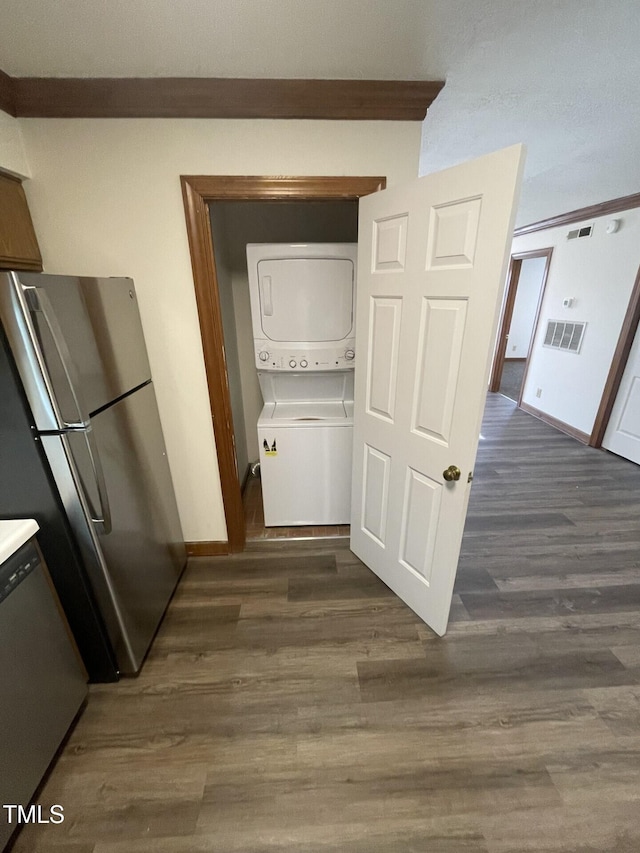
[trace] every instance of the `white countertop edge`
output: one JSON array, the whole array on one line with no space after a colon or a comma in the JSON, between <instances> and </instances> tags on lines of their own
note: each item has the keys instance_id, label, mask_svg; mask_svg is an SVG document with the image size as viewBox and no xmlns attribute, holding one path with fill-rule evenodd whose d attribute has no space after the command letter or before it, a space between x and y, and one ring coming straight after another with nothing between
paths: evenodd
<instances>
[{"instance_id":1,"label":"white countertop edge","mask_svg":"<svg viewBox=\"0 0 640 853\"><path fill-rule=\"evenodd\" d=\"M39 526L34 519L19 519L15 520L0 520L0 564L10 557L25 543L38 532Z\"/></svg>"}]
</instances>

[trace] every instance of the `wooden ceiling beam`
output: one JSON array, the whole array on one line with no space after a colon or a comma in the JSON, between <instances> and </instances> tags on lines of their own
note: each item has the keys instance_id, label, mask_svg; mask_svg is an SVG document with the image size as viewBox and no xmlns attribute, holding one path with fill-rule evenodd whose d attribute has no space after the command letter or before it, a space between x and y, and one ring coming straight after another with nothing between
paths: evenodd
<instances>
[{"instance_id":1,"label":"wooden ceiling beam","mask_svg":"<svg viewBox=\"0 0 640 853\"><path fill-rule=\"evenodd\" d=\"M16 116L15 101L15 89L13 79L7 74L0 70L0 109L13 116Z\"/></svg>"},{"instance_id":2,"label":"wooden ceiling beam","mask_svg":"<svg viewBox=\"0 0 640 853\"><path fill-rule=\"evenodd\" d=\"M430 105L444 85L443 81L254 79L208 78L53 78L9 77L5 74L0 80L0 105L14 106L12 114L21 117L72 118L175 118L278 119L391 120L398 121L422 121Z\"/></svg>"}]
</instances>

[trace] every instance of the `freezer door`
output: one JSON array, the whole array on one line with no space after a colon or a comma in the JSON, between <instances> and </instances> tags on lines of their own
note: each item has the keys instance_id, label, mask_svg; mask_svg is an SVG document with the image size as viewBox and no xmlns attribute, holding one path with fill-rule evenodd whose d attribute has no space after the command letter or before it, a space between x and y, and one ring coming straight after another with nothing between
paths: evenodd
<instances>
[{"instance_id":1,"label":"freezer door","mask_svg":"<svg viewBox=\"0 0 640 853\"><path fill-rule=\"evenodd\" d=\"M80 545L93 589L101 607L121 673L134 674L139 670L186 560L185 551L153 388L151 382L93 417L89 431L71 431L63 436L43 436L43 442L71 523ZM56 463L61 446L65 448L66 460Z\"/></svg>"},{"instance_id":2,"label":"freezer door","mask_svg":"<svg viewBox=\"0 0 640 853\"><path fill-rule=\"evenodd\" d=\"M54 397L66 423L86 422L88 415L150 379L150 371L133 281L126 278L97 278L21 273L16 275L44 372L48 376ZM52 428L38 423L40 429Z\"/></svg>"}]
</instances>

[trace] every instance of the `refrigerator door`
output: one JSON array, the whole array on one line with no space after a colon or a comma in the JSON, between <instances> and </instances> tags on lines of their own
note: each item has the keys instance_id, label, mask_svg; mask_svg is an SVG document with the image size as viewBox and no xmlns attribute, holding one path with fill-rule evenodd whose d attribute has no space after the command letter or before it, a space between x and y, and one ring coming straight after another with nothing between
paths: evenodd
<instances>
[{"instance_id":1,"label":"refrigerator door","mask_svg":"<svg viewBox=\"0 0 640 853\"><path fill-rule=\"evenodd\" d=\"M11 295L0 298L14 303L11 309L3 312L3 322L11 327L7 332L39 430L58 429L86 424L90 414L150 379L150 371L132 279L75 277L20 272L0 276L10 281L0 281L0 290L12 289ZM39 416L44 395L51 400L49 408L54 410L57 423L52 425L49 411L44 412L45 419Z\"/></svg>"},{"instance_id":2,"label":"refrigerator door","mask_svg":"<svg viewBox=\"0 0 640 853\"><path fill-rule=\"evenodd\" d=\"M186 557L153 387L151 382L96 415L87 431L71 431L62 436L42 436L43 442L73 528L78 538L96 597L100 603L122 674L135 674L140 668L185 563Z\"/></svg>"},{"instance_id":3,"label":"refrigerator door","mask_svg":"<svg viewBox=\"0 0 640 853\"><path fill-rule=\"evenodd\" d=\"M117 593L100 547L96 524L92 520L99 502L99 489L93 479L92 455L86 430L77 430L56 434L44 434L39 437L74 539L80 554L90 588L95 599L115 658L116 674L123 672L123 665L133 657L128 645L125 624Z\"/></svg>"}]
</instances>

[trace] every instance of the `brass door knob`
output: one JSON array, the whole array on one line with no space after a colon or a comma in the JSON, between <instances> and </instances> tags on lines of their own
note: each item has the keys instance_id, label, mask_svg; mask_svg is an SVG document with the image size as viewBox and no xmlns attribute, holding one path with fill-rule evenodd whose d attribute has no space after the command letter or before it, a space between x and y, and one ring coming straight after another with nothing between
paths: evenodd
<instances>
[{"instance_id":1,"label":"brass door knob","mask_svg":"<svg viewBox=\"0 0 640 853\"><path fill-rule=\"evenodd\" d=\"M455 465L451 465L443 472L443 476L445 480L449 482L454 481L458 481L461 476L461 472L459 468Z\"/></svg>"}]
</instances>

